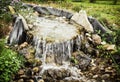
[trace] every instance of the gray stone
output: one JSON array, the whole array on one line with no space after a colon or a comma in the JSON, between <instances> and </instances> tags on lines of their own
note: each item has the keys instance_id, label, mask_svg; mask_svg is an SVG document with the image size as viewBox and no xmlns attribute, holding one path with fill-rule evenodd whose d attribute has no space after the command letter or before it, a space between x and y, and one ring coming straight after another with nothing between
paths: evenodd
<instances>
[{"instance_id":1,"label":"gray stone","mask_svg":"<svg viewBox=\"0 0 120 82\"><path fill-rule=\"evenodd\" d=\"M27 23L23 16L19 14L19 16L22 20L23 25L25 30L29 30Z\"/></svg>"}]
</instances>

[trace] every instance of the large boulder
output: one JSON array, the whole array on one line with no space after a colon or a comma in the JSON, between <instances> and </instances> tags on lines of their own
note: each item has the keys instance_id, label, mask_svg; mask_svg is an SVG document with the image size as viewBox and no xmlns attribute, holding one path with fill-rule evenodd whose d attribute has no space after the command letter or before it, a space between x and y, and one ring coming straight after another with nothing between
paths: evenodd
<instances>
[{"instance_id":1,"label":"large boulder","mask_svg":"<svg viewBox=\"0 0 120 82\"><path fill-rule=\"evenodd\" d=\"M84 27L87 32L93 32L94 31L92 26L88 20L87 15L85 11L81 10L79 13L75 13L72 17L71 19L77 23Z\"/></svg>"}]
</instances>

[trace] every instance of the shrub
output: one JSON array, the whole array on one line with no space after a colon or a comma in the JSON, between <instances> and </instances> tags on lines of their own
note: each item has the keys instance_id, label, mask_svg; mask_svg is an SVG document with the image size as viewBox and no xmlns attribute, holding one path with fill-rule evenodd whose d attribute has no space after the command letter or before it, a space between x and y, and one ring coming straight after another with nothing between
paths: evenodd
<instances>
[{"instance_id":1,"label":"shrub","mask_svg":"<svg viewBox=\"0 0 120 82\"><path fill-rule=\"evenodd\" d=\"M4 41L2 41L4 40L0 41L0 53L1 51L0 56L0 82L9 82L11 79L14 73L15 74L16 73L18 69L22 66L23 60L22 56L18 55L17 53L12 51L12 50L5 48L4 47Z\"/></svg>"}]
</instances>

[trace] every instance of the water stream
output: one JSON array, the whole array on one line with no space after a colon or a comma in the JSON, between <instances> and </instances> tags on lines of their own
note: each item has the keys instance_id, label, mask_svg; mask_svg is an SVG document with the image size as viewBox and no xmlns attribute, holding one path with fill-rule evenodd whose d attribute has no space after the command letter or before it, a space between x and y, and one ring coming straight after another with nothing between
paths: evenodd
<instances>
[{"instance_id":1,"label":"water stream","mask_svg":"<svg viewBox=\"0 0 120 82\"><path fill-rule=\"evenodd\" d=\"M42 69L39 74L39 76L41 76L45 75L46 71L52 70L51 71L57 74L58 73L63 73L63 75L61 76L65 77L61 79L63 79L72 80L70 79L81 80L85 80L85 77L80 75L80 68L79 70L75 67L71 66L70 62L71 58L73 52L78 51L80 51L82 44L81 46L82 39L83 41L83 36L80 32L80 30L82 27L72 23L64 17L57 17L50 15L52 16L42 16L40 17L36 16L32 16L26 15L28 16L24 16L27 21L28 26L32 26L28 32L33 35L33 39L32 42L31 42L34 47L36 51L35 52L35 58L36 58L42 61L42 65L39 67ZM20 41L18 39L22 40L19 37L19 35L15 35L18 34L19 32L19 30L21 27L23 31L24 24L21 18L19 23L18 18L17 19L15 23L14 26L15 29L13 29L14 32L11 32L11 36L15 36L14 39L10 38L10 43L13 43L13 40L15 40L15 38L19 38L14 42ZM65 73L69 75L64 75L64 71L62 70L68 71ZM20 34L20 37L26 37L25 36L25 35L23 36ZM15 34L13 33L17 33ZM56 71L57 69L57 73ZM23 25L20 25L21 24Z\"/></svg>"}]
</instances>

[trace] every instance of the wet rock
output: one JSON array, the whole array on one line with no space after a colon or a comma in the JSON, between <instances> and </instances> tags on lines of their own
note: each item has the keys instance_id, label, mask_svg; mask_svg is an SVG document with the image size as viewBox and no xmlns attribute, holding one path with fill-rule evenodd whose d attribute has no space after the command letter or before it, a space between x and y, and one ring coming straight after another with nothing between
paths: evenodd
<instances>
[{"instance_id":1,"label":"wet rock","mask_svg":"<svg viewBox=\"0 0 120 82\"><path fill-rule=\"evenodd\" d=\"M42 61L40 59L36 58L35 59L35 66L39 66L42 65Z\"/></svg>"},{"instance_id":2,"label":"wet rock","mask_svg":"<svg viewBox=\"0 0 120 82\"><path fill-rule=\"evenodd\" d=\"M29 29L32 29L33 27L33 25L29 24L28 25Z\"/></svg>"},{"instance_id":3,"label":"wet rock","mask_svg":"<svg viewBox=\"0 0 120 82\"><path fill-rule=\"evenodd\" d=\"M111 76L109 74L105 74L100 77L103 79L107 79Z\"/></svg>"},{"instance_id":4,"label":"wet rock","mask_svg":"<svg viewBox=\"0 0 120 82\"><path fill-rule=\"evenodd\" d=\"M106 44L102 46L104 47L103 48L109 51L111 51L115 50L115 45Z\"/></svg>"},{"instance_id":5,"label":"wet rock","mask_svg":"<svg viewBox=\"0 0 120 82\"><path fill-rule=\"evenodd\" d=\"M19 49L25 48L28 44L29 43L25 42L20 45Z\"/></svg>"},{"instance_id":6,"label":"wet rock","mask_svg":"<svg viewBox=\"0 0 120 82\"><path fill-rule=\"evenodd\" d=\"M65 82L62 80L60 80L60 82Z\"/></svg>"},{"instance_id":7,"label":"wet rock","mask_svg":"<svg viewBox=\"0 0 120 82\"><path fill-rule=\"evenodd\" d=\"M29 78L25 75L20 75L20 78Z\"/></svg>"},{"instance_id":8,"label":"wet rock","mask_svg":"<svg viewBox=\"0 0 120 82\"><path fill-rule=\"evenodd\" d=\"M30 48L28 51L32 54L36 53L35 52L35 49L34 48Z\"/></svg>"},{"instance_id":9,"label":"wet rock","mask_svg":"<svg viewBox=\"0 0 120 82\"><path fill-rule=\"evenodd\" d=\"M93 79L98 78L98 75L94 75L93 78Z\"/></svg>"},{"instance_id":10,"label":"wet rock","mask_svg":"<svg viewBox=\"0 0 120 82\"><path fill-rule=\"evenodd\" d=\"M38 80L38 82L45 82L43 81L45 80L42 79Z\"/></svg>"},{"instance_id":11,"label":"wet rock","mask_svg":"<svg viewBox=\"0 0 120 82\"><path fill-rule=\"evenodd\" d=\"M77 23L81 25L85 28L85 30L89 32L93 32L93 28L89 21L88 20L87 15L85 11L81 10L80 12L79 10L79 13L74 14L71 19L75 21Z\"/></svg>"},{"instance_id":12,"label":"wet rock","mask_svg":"<svg viewBox=\"0 0 120 82\"><path fill-rule=\"evenodd\" d=\"M92 73L95 74L99 72L99 68L95 66L96 67L92 67L91 70Z\"/></svg>"},{"instance_id":13,"label":"wet rock","mask_svg":"<svg viewBox=\"0 0 120 82\"><path fill-rule=\"evenodd\" d=\"M26 82L33 82L35 81L31 79Z\"/></svg>"},{"instance_id":14,"label":"wet rock","mask_svg":"<svg viewBox=\"0 0 120 82\"><path fill-rule=\"evenodd\" d=\"M80 69L82 70L86 70L87 68L90 64L91 60L88 56L83 53L83 52L80 51L78 52L73 53L73 56L75 56L75 58L78 63Z\"/></svg>"},{"instance_id":15,"label":"wet rock","mask_svg":"<svg viewBox=\"0 0 120 82\"><path fill-rule=\"evenodd\" d=\"M24 69L23 71L22 69L18 71L19 76L20 75L23 75L24 73Z\"/></svg>"},{"instance_id":16,"label":"wet rock","mask_svg":"<svg viewBox=\"0 0 120 82\"><path fill-rule=\"evenodd\" d=\"M114 69L113 70L110 66L109 68L105 68L105 72L111 74L115 72Z\"/></svg>"},{"instance_id":17,"label":"wet rock","mask_svg":"<svg viewBox=\"0 0 120 82\"><path fill-rule=\"evenodd\" d=\"M39 72L39 68L38 67L35 67L31 70L34 70L32 71L36 73Z\"/></svg>"},{"instance_id":18,"label":"wet rock","mask_svg":"<svg viewBox=\"0 0 120 82\"><path fill-rule=\"evenodd\" d=\"M19 14L19 16L22 20L23 25L25 30L29 30L27 23L23 16Z\"/></svg>"},{"instance_id":19,"label":"wet rock","mask_svg":"<svg viewBox=\"0 0 120 82\"><path fill-rule=\"evenodd\" d=\"M34 59L34 54L31 54L29 53L25 55L25 58L29 60L30 59Z\"/></svg>"},{"instance_id":20,"label":"wet rock","mask_svg":"<svg viewBox=\"0 0 120 82\"><path fill-rule=\"evenodd\" d=\"M10 47L6 45L5 48L9 48Z\"/></svg>"},{"instance_id":21,"label":"wet rock","mask_svg":"<svg viewBox=\"0 0 120 82\"><path fill-rule=\"evenodd\" d=\"M37 12L34 12L35 17L36 16L37 16L41 15Z\"/></svg>"},{"instance_id":22,"label":"wet rock","mask_svg":"<svg viewBox=\"0 0 120 82\"><path fill-rule=\"evenodd\" d=\"M22 79L20 79L16 82L24 82L24 80Z\"/></svg>"},{"instance_id":23,"label":"wet rock","mask_svg":"<svg viewBox=\"0 0 120 82\"><path fill-rule=\"evenodd\" d=\"M28 76L32 76L33 74L33 72L31 68L30 68L26 70L26 75Z\"/></svg>"},{"instance_id":24,"label":"wet rock","mask_svg":"<svg viewBox=\"0 0 120 82\"><path fill-rule=\"evenodd\" d=\"M49 70L45 70L45 72L43 74L43 79L46 80L51 80L52 79L57 80L64 79L66 77L70 77L70 70L62 69L47 69Z\"/></svg>"},{"instance_id":25,"label":"wet rock","mask_svg":"<svg viewBox=\"0 0 120 82\"><path fill-rule=\"evenodd\" d=\"M95 34L93 34L92 37L94 43L98 45L101 44L101 37L99 35Z\"/></svg>"}]
</instances>

